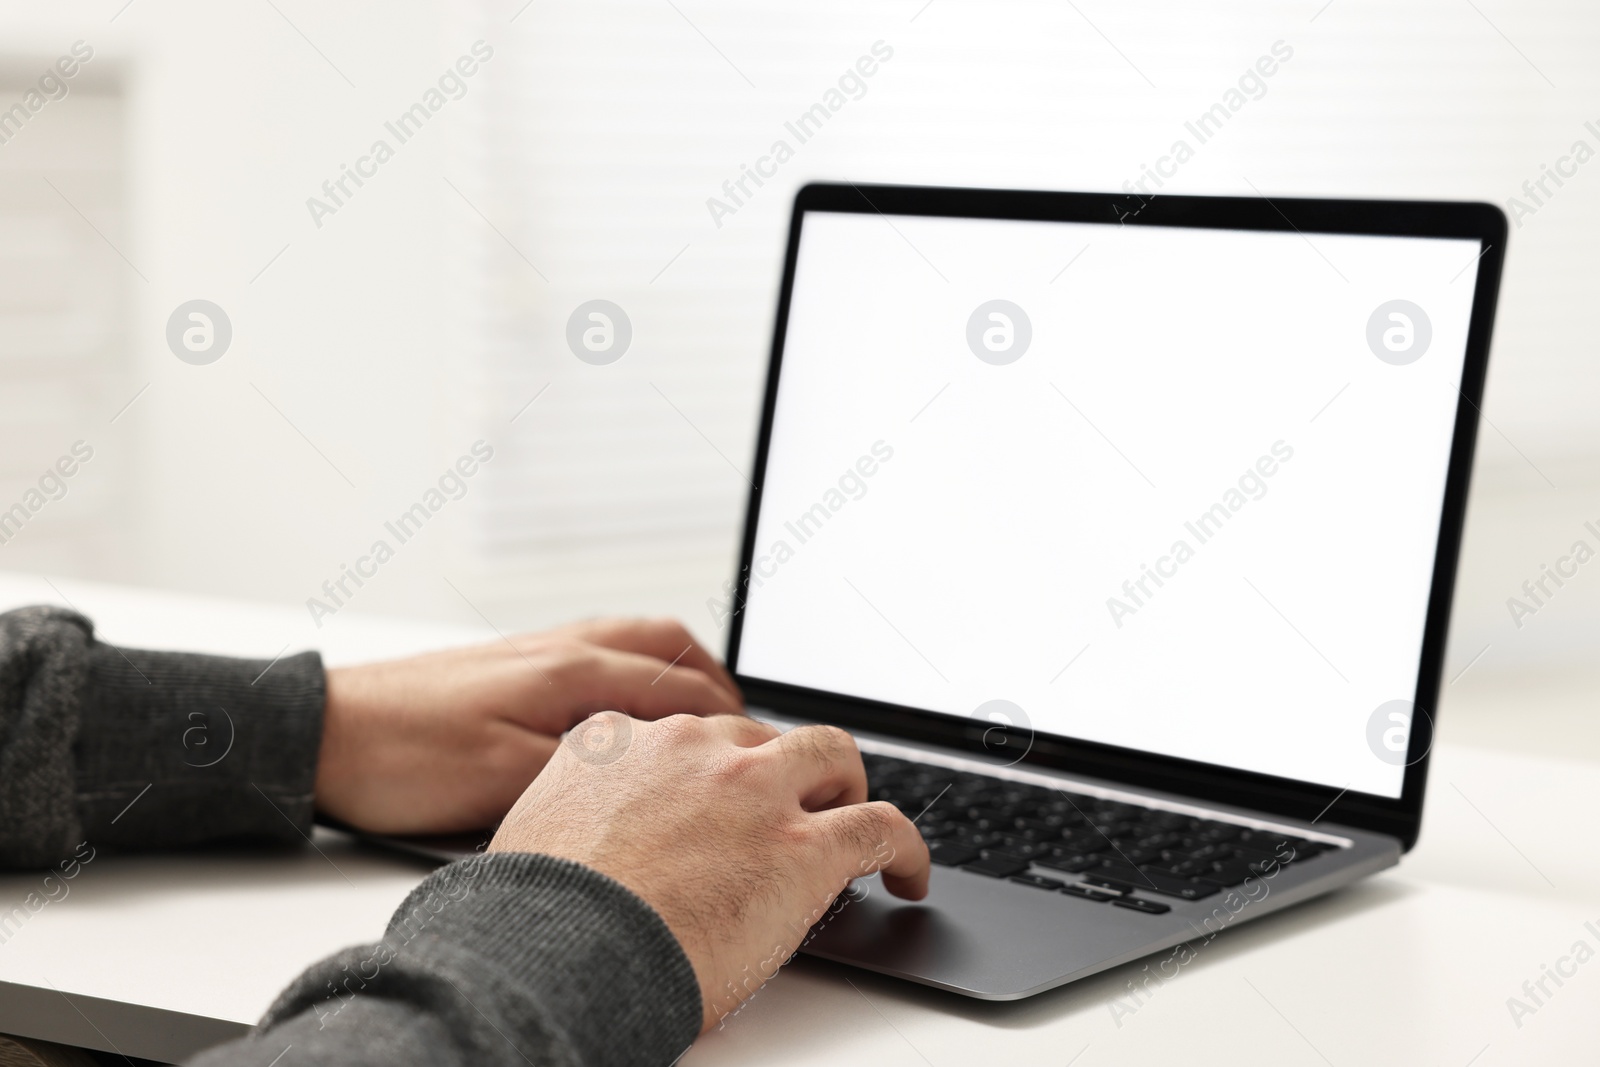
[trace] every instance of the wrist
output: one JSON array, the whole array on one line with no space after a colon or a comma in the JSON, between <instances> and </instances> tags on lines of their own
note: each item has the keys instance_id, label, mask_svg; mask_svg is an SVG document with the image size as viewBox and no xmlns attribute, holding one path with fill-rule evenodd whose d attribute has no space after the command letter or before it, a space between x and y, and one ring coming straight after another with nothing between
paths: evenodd
<instances>
[{"instance_id":1,"label":"wrist","mask_svg":"<svg viewBox=\"0 0 1600 1067\"><path fill-rule=\"evenodd\" d=\"M314 803L317 812L351 824L350 788L353 777L349 769L350 746L346 725L349 715L351 694L348 668L336 668L325 671L325 693L321 729L313 786Z\"/></svg>"}]
</instances>

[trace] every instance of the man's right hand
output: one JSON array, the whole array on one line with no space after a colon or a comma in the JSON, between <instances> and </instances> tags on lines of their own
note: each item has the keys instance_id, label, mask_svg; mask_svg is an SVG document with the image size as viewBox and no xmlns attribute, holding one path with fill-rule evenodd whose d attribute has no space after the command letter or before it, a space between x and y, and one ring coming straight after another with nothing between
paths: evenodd
<instances>
[{"instance_id":1,"label":"man's right hand","mask_svg":"<svg viewBox=\"0 0 1600 1067\"><path fill-rule=\"evenodd\" d=\"M859 751L850 735L831 726L802 726L787 733L755 720L729 715L700 718L682 714L647 723L606 711L579 726L505 819L488 850L544 853L582 863L620 882L652 906L676 936L694 968L702 996L704 1030L735 1008L784 962L852 879L882 870L884 886L896 896L921 900L928 890L928 849L908 818L887 802L866 803L867 784Z\"/></svg>"}]
</instances>

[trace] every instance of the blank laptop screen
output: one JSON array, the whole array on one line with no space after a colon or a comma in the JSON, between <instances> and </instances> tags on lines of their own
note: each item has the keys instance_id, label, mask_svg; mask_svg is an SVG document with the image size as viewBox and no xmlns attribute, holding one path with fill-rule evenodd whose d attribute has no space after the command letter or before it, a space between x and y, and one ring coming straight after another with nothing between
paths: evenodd
<instances>
[{"instance_id":1,"label":"blank laptop screen","mask_svg":"<svg viewBox=\"0 0 1600 1067\"><path fill-rule=\"evenodd\" d=\"M803 221L737 664L744 676L937 712L1010 721L1037 731L1394 798L1401 795L1406 740L1440 524L1479 245L1470 240L812 212Z\"/></svg>"}]
</instances>

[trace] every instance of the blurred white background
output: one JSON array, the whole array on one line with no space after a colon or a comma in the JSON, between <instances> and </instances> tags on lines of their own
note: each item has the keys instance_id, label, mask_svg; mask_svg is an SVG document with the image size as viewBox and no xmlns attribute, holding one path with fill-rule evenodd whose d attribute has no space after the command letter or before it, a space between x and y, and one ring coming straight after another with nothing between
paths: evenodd
<instances>
[{"instance_id":1,"label":"blurred white background","mask_svg":"<svg viewBox=\"0 0 1600 1067\"><path fill-rule=\"evenodd\" d=\"M707 604L733 571L790 196L812 178L1120 191L1281 41L1293 56L1162 191L1522 201L1507 261L1449 657L1443 731L1479 743L1600 754L1585 687L1551 681L1588 673L1600 632L1600 564L1585 567L1519 627L1506 602L1600 522L1600 373L1592 309L1600 278L1600 161L1525 193L1579 141L1600 152L1600 8L1574 0L1355 0L1128 5L1096 0L770 0L567 0L314 4L302 0L86 2L0 6L0 109L12 107L78 41L94 51L58 98L0 131L0 510L10 507L79 439L94 458L0 550L0 569L304 605L481 438L496 458L358 593L350 609L514 629L602 611L673 613L721 647ZM759 156L879 41L893 56L755 195L719 221L706 205ZM306 203L379 140L479 40L493 56L334 213L314 218ZM574 358L563 338L568 314L592 297L616 301L633 320L633 345L619 363L593 367ZM220 304L233 324L232 347L212 365L186 365L166 347L167 317L197 297ZM296 645L318 641L309 617Z\"/></svg>"}]
</instances>

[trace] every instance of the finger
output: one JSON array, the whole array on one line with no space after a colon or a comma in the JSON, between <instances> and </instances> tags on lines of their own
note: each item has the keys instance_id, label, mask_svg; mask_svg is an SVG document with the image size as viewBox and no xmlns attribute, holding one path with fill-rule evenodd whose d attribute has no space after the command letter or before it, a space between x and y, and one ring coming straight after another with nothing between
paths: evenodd
<instances>
[{"instance_id":1,"label":"finger","mask_svg":"<svg viewBox=\"0 0 1600 1067\"><path fill-rule=\"evenodd\" d=\"M591 643L621 651L649 655L668 663L674 663L701 671L736 698L743 701L733 678L718 659L697 642L682 623L670 618L657 619L602 619L580 622L565 628L569 633Z\"/></svg>"},{"instance_id":2,"label":"finger","mask_svg":"<svg viewBox=\"0 0 1600 1067\"><path fill-rule=\"evenodd\" d=\"M785 781L796 791L802 807L810 812L840 805L863 803L867 797L866 775L858 747L850 734L836 727L816 724L796 727L770 743L770 747L782 761Z\"/></svg>"},{"instance_id":3,"label":"finger","mask_svg":"<svg viewBox=\"0 0 1600 1067\"><path fill-rule=\"evenodd\" d=\"M558 681L568 704L583 718L598 707L617 709L639 719L656 719L675 714L712 715L742 715L743 709L736 699L702 672L688 667L672 667L652 657L589 644L558 672L562 676Z\"/></svg>"},{"instance_id":4,"label":"finger","mask_svg":"<svg viewBox=\"0 0 1600 1067\"><path fill-rule=\"evenodd\" d=\"M702 671L742 704L742 695L732 677L718 658L700 644L681 622L671 619L637 619L633 620L600 620L592 625L590 641L604 646L653 656L664 661Z\"/></svg>"},{"instance_id":5,"label":"finger","mask_svg":"<svg viewBox=\"0 0 1600 1067\"><path fill-rule=\"evenodd\" d=\"M829 861L832 871L841 881L866 876L881 870L885 887L893 894L906 899L921 900L927 895L930 866L928 849L912 822L890 803L880 801L836 808L814 814L829 845Z\"/></svg>"},{"instance_id":6,"label":"finger","mask_svg":"<svg viewBox=\"0 0 1600 1067\"><path fill-rule=\"evenodd\" d=\"M705 718L703 722L705 730L740 747L754 748L782 736L782 731L769 723L743 716L720 715Z\"/></svg>"}]
</instances>

